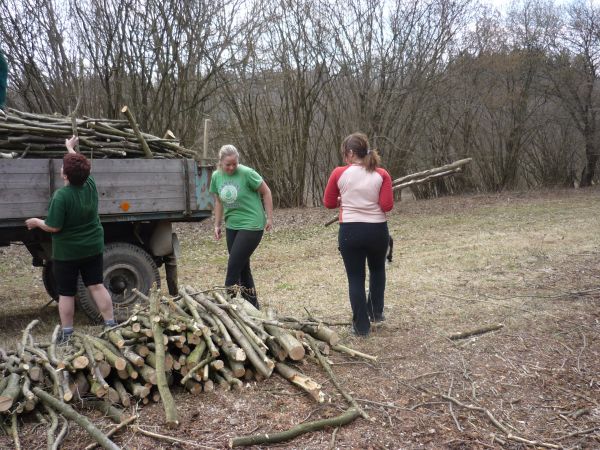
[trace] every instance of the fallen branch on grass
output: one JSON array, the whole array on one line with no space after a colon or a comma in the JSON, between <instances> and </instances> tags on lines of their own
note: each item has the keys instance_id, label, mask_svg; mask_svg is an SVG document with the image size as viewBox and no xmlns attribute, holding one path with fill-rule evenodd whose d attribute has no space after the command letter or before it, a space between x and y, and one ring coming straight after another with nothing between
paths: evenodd
<instances>
[{"instance_id":1,"label":"fallen branch on grass","mask_svg":"<svg viewBox=\"0 0 600 450\"><path fill-rule=\"evenodd\" d=\"M439 397L453 404L462 408L483 413L493 425L505 434L506 439L525 444L553 449L559 449L563 446L556 444L554 444L537 440L530 440L514 434L509 431L509 427L503 424L486 408L478 406L465 404L455 398L448 395L441 394L437 394L423 387L416 387L419 389L434 397Z\"/></svg>"},{"instance_id":2,"label":"fallen branch on grass","mask_svg":"<svg viewBox=\"0 0 600 450\"><path fill-rule=\"evenodd\" d=\"M135 432L137 432L146 436L165 442L176 444L182 444L201 447L201 445L196 443L184 440L161 434L148 431L143 429L136 425L130 427Z\"/></svg>"},{"instance_id":3,"label":"fallen branch on grass","mask_svg":"<svg viewBox=\"0 0 600 450\"><path fill-rule=\"evenodd\" d=\"M450 335L449 338L451 340L459 340L478 335L484 334L489 332L499 330L505 326L502 324L491 325L482 327L475 329L462 332L458 332Z\"/></svg>"},{"instance_id":4,"label":"fallen branch on grass","mask_svg":"<svg viewBox=\"0 0 600 450\"><path fill-rule=\"evenodd\" d=\"M74 421L83 428L96 440L99 445L108 450L119 450L120 448L105 435L88 419L84 416L78 413L70 406L57 399L40 388L34 386L33 391L40 400L58 412L66 418Z\"/></svg>"},{"instance_id":5,"label":"fallen branch on grass","mask_svg":"<svg viewBox=\"0 0 600 450\"><path fill-rule=\"evenodd\" d=\"M339 427L347 424L351 422L362 414L352 407L342 414L331 418L308 422L303 423L283 432L258 434L234 438L229 441L230 448L241 446L246 446L268 444L272 444L287 441L306 433L321 430L330 427Z\"/></svg>"},{"instance_id":6,"label":"fallen branch on grass","mask_svg":"<svg viewBox=\"0 0 600 450\"><path fill-rule=\"evenodd\" d=\"M310 346L322 367L323 367L330 377L333 383L338 390L342 395L360 414L364 418L368 420L370 419L366 413L358 404L353 398L341 385L334 374L329 364L325 359L318 348L317 344L312 337L308 336L307 339Z\"/></svg>"},{"instance_id":7,"label":"fallen branch on grass","mask_svg":"<svg viewBox=\"0 0 600 450\"><path fill-rule=\"evenodd\" d=\"M138 416L137 415L133 415L119 423L106 433L106 437L110 437L116 433L123 428L126 427L134 421L137 420ZM83 449L85 450L92 450L97 447L98 443L94 442L94 443L90 444Z\"/></svg>"}]
</instances>

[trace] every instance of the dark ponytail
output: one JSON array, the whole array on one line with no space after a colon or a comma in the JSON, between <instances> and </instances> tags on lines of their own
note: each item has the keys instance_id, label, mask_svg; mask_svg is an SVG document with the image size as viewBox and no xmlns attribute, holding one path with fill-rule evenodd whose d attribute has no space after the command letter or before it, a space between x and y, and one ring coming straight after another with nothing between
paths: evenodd
<instances>
[{"instance_id":1,"label":"dark ponytail","mask_svg":"<svg viewBox=\"0 0 600 450\"><path fill-rule=\"evenodd\" d=\"M359 158L363 160L363 165L368 172L372 172L381 164L381 159L376 149L370 149L368 138L365 134L357 132L350 135L345 138L342 143L341 148L342 155L346 156L351 152L355 154Z\"/></svg>"}]
</instances>

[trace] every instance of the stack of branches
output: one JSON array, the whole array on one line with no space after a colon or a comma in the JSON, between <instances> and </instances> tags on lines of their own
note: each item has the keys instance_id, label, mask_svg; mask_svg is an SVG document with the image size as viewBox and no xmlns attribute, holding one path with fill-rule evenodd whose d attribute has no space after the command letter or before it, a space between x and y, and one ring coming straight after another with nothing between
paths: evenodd
<instances>
[{"instance_id":1,"label":"stack of branches","mask_svg":"<svg viewBox=\"0 0 600 450\"><path fill-rule=\"evenodd\" d=\"M468 165L472 160L472 158L461 159L450 164L407 175L394 180L393 181L393 189L394 191L427 183L446 177L462 173L464 166Z\"/></svg>"},{"instance_id":2,"label":"stack of branches","mask_svg":"<svg viewBox=\"0 0 600 450\"><path fill-rule=\"evenodd\" d=\"M416 198L428 198L434 195L438 195L442 192L451 194L454 190L454 175L461 175L465 166L471 163L472 158L466 158L454 162L450 164L401 177L393 181L393 191L399 191L407 187L411 189Z\"/></svg>"},{"instance_id":3,"label":"stack of branches","mask_svg":"<svg viewBox=\"0 0 600 450\"><path fill-rule=\"evenodd\" d=\"M180 296L173 298L162 297L156 289L152 290L149 298L136 291L147 306L139 308L127 321L96 336L75 332L67 347L58 347L60 358L57 354L57 339L61 328L56 327L49 344L37 343L30 334L37 321L32 322L25 330L17 350L12 352L0 351L0 412L12 416L12 436L18 444L17 414L35 413L49 425L49 446L57 446L67 433L63 429L55 435L59 416L74 420L85 428L98 443L106 448L116 448L112 442L82 415L67 404L73 401L98 409L117 422L126 420L124 410L135 401L140 404L163 400L167 427L177 427L179 423L177 410L169 388L178 385L195 395L219 388L227 390L241 389L245 380L265 380L275 372L306 392L318 403L326 399L318 383L297 371L290 362L299 361L308 353L328 354L332 350L373 360L372 356L362 354L339 344L339 337L334 330L318 321L279 317L274 312L258 310L240 297L232 298L216 290L200 292L190 287L180 288ZM63 428L69 424L65 418Z\"/></svg>"},{"instance_id":4,"label":"stack of branches","mask_svg":"<svg viewBox=\"0 0 600 450\"><path fill-rule=\"evenodd\" d=\"M183 147L169 130L162 139L140 131L130 110L125 106L122 110L126 118L122 120L99 119L87 117L79 118L57 115L35 114L9 109L5 118L0 118L0 158L62 158L65 153L65 139L75 135L79 136L79 151L90 158L194 158L197 153Z\"/></svg>"},{"instance_id":5,"label":"stack of branches","mask_svg":"<svg viewBox=\"0 0 600 450\"><path fill-rule=\"evenodd\" d=\"M472 160L472 158L467 158L465 159L459 160L450 164L407 175L394 180L392 183L392 188L393 192L400 191L405 188L409 188L414 189L445 177L448 177L462 173L465 166L469 164ZM339 220L339 217L335 217L328 221L325 226L331 225Z\"/></svg>"}]
</instances>

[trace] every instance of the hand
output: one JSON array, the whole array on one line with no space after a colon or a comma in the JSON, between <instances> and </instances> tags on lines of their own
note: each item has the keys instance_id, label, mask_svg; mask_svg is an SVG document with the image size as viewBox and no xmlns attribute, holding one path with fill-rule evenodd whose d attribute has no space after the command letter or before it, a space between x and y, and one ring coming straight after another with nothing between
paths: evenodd
<instances>
[{"instance_id":1,"label":"hand","mask_svg":"<svg viewBox=\"0 0 600 450\"><path fill-rule=\"evenodd\" d=\"M65 145L69 153L75 153L75 148L78 144L79 143L79 139L77 136L73 135L70 139L66 139L65 141Z\"/></svg>"},{"instance_id":2,"label":"hand","mask_svg":"<svg viewBox=\"0 0 600 450\"><path fill-rule=\"evenodd\" d=\"M29 218L31 219L27 219L25 222L26 225L28 230L31 230L38 227L41 221L39 218Z\"/></svg>"},{"instance_id":3,"label":"hand","mask_svg":"<svg viewBox=\"0 0 600 450\"><path fill-rule=\"evenodd\" d=\"M272 219L267 219L265 227L265 230L269 232L272 230L273 226Z\"/></svg>"},{"instance_id":4,"label":"hand","mask_svg":"<svg viewBox=\"0 0 600 450\"><path fill-rule=\"evenodd\" d=\"M216 240L220 240L222 236L222 231L221 226L215 226L214 231L214 235Z\"/></svg>"}]
</instances>

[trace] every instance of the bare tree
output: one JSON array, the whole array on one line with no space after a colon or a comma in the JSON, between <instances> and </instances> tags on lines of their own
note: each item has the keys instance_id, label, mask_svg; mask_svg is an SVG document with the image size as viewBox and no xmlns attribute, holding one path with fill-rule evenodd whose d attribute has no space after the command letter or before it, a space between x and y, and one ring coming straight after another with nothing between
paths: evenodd
<instances>
[{"instance_id":1,"label":"bare tree","mask_svg":"<svg viewBox=\"0 0 600 450\"><path fill-rule=\"evenodd\" d=\"M67 22L67 15L60 2L53 0L6 0L0 3L0 35L10 68L11 86L23 108L33 111L54 111L66 114L74 106L77 89L77 59L69 53L68 41L65 37L69 28Z\"/></svg>"},{"instance_id":2,"label":"bare tree","mask_svg":"<svg viewBox=\"0 0 600 450\"><path fill-rule=\"evenodd\" d=\"M236 71L228 73L223 83L227 105L236 125L232 131L247 161L259 168L273 189L275 202L280 206L297 206L306 204L308 164L321 149L311 138L322 90L329 80L329 75L325 42L328 33L322 22L318 1L296 2L291 0L262 1L255 5L255 13L259 23L250 35L244 36Z\"/></svg>"},{"instance_id":3,"label":"bare tree","mask_svg":"<svg viewBox=\"0 0 600 450\"><path fill-rule=\"evenodd\" d=\"M555 46L548 66L547 75L552 87L552 93L560 99L564 108L569 114L583 138L585 149L586 162L581 174L581 186L589 186L595 175L600 152L600 130L598 122L598 113L600 106L600 98L598 93L600 54L600 6L583 0L574 2L566 8L566 19L561 32Z\"/></svg>"}]
</instances>

